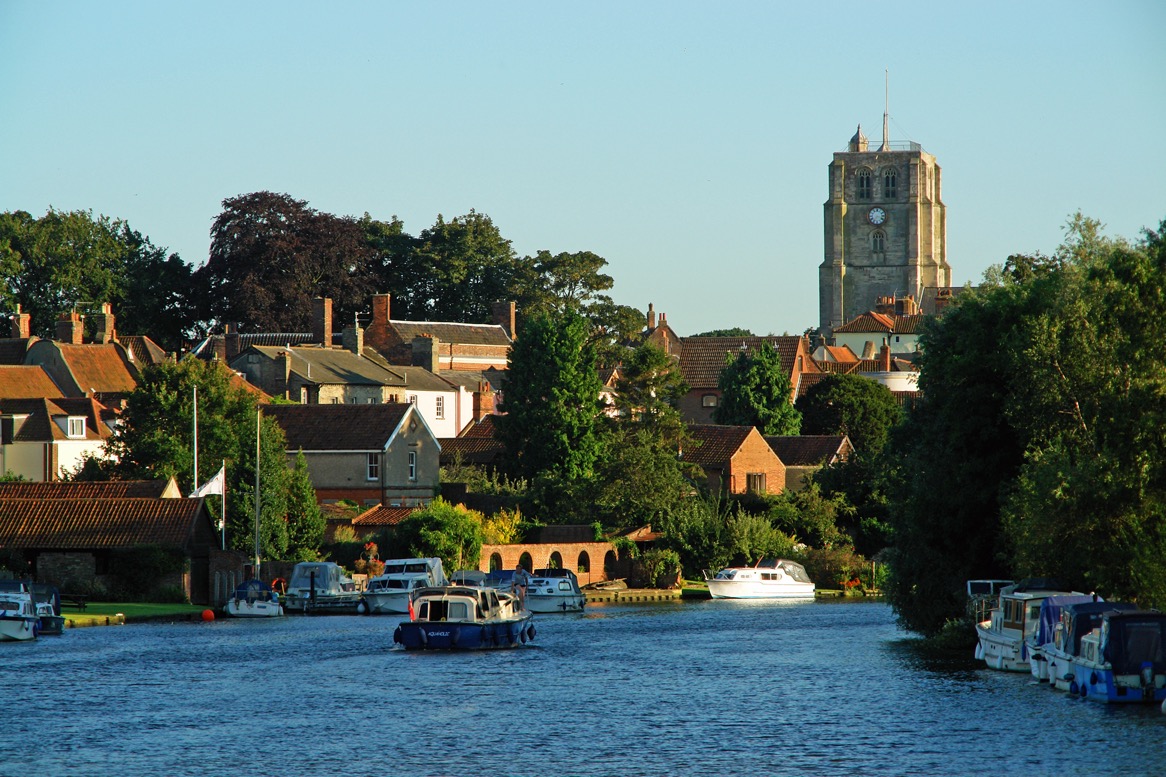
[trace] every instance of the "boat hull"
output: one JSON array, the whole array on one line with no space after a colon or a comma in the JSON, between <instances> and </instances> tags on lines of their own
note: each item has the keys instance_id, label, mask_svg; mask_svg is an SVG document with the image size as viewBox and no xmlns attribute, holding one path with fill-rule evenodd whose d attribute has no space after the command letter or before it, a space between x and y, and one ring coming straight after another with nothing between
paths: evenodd
<instances>
[{"instance_id":1,"label":"boat hull","mask_svg":"<svg viewBox=\"0 0 1166 777\"><path fill-rule=\"evenodd\" d=\"M37 616L14 615L0 615L0 641L26 641L36 639L40 629L40 620Z\"/></svg>"},{"instance_id":2,"label":"boat hull","mask_svg":"<svg viewBox=\"0 0 1166 777\"><path fill-rule=\"evenodd\" d=\"M528 593L525 600L526 609L533 613L582 612L585 606L585 598L582 594L558 595L539 595Z\"/></svg>"},{"instance_id":3,"label":"boat hull","mask_svg":"<svg viewBox=\"0 0 1166 777\"><path fill-rule=\"evenodd\" d=\"M989 668L1006 671L1031 672L1032 670L1023 641L1020 637L991 630L991 621L984 621L976 626L979 640L976 651L976 657L984 660Z\"/></svg>"},{"instance_id":4,"label":"boat hull","mask_svg":"<svg viewBox=\"0 0 1166 777\"><path fill-rule=\"evenodd\" d=\"M408 614L408 606L412 592L408 590L390 592L374 592L366 591L363 596L367 613L372 614Z\"/></svg>"},{"instance_id":5,"label":"boat hull","mask_svg":"<svg viewBox=\"0 0 1166 777\"><path fill-rule=\"evenodd\" d=\"M748 582L707 580L710 595L714 599L812 599L815 595L815 588L813 584L795 583L781 583L774 585L768 585L763 582Z\"/></svg>"},{"instance_id":6,"label":"boat hull","mask_svg":"<svg viewBox=\"0 0 1166 777\"><path fill-rule=\"evenodd\" d=\"M41 615L39 618L39 635L51 635L56 636L63 635L65 626L65 617L57 615Z\"/></svg>"},{"instance_id":7,"label":"boat hull","mask_svg":"<svg viewBox=\"0 0 1166 777\"><path fill-rule=\"evenodd\" d=\"M231 599L224 607L224 611L232 617L245 618L278 617L285 615L282 605L277 602L264 601L250 602L245 600Z\"/></svg>"},{"instance_id":8,"label":"boat hull","mask_svg":"<svg viewBox=\"0 0 1166 777\"><path fill-rule=\"evenodd\" d=\"M534 639L535 631L532 618L529 614L524 617L510 620L479 623L471 621L460 622L454 621L440 622L406 621L399 624L394 633L394 642L403 646L407 650L476 650L518 647Z\"/></svg>"}]
</instances>

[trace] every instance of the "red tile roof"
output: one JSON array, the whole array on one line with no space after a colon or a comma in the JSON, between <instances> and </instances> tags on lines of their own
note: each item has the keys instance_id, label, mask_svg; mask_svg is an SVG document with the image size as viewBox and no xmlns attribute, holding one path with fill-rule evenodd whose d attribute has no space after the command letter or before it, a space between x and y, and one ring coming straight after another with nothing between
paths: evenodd
<instances>
[{"instance_id":1,"label":"red tile roof","mask_svg":"<svg viewBox=\"0 0 1166 777\"><path fill-rule=\"evenodd\" d=\"M827 465L849 453L850 445L846 436L820 435L802 435L800 436L765 436L764 438L776 455L788 466L812 466Z\"/></svg>"},{"instance_id":2,"label":"red tile roof","mask_svg":"<svg viewBox=\"0 0 1166 777\"><path fill-rule=\"evenodd\" d=\"M743 350L749 353L756 353L763 343L769 343L777 352L784 368L792 377L799 348L804 339L799 336L771 336L767 337L688 337L682 339L679 364L682 375L691 389L716 388L721 371L725 368L728 356L735 358ZM805 366L812 367L812 363Z\"/></svg>"},{"instance_id":3,"label":"red tile roof","mask_svg":"<svg viewBox=\"0 0 1166 777\"><path fill-rule=\"evenodd\" d=\"M86 393L93 391L99 394L128 394L137 387L137 379L119 350L119 346L115 344L84 344L80 345L55 343L64 361L81 391Z\"/></svg>"},{"instance_id":4,"label":"red tile roof","mask_svg":"<svg viewBox=\"0 0 1166 777\"><path fill-rule=\"evenodd\" d=\"M308 451L378 451L384 449L396 429L413 406L407 402L364 405L270 405L265 407L264 414L275 418L284 430L289 451L303 450Z\"/></svg>"},{"instance_id":5,"label":"red tile roof","mask_svg":"<svg viewBox=\"0 0 1166 777\"><path fill-rule=\"evenodd\" d=\"M683 449L683 457L685 461L702 466L712 466L727 465L732 457L739 451L749 434L755 430L753 426L736 426L691 424L687 428L693 440L700 443L697 447Z\"/></svg>"},{"instance_id":6,"label":"red tile roof","mask_svg":"<svg viewBox=\"0 0 1166 777\"><path fill-rule=\"evenodd\" d=\"M0 500L15 499L71 499L75 500L117 498L164 498L172 481L161 480L155 481L135 481L66 482L0 482Z\"/></svg>"},{"instance_id":7,"label":"red tile roof","mask_svg":"<svg viewBox=\"0 0 1166 777\"><path fill-rule=\"evenodd\" d=\"M469 424L463 429L459 435L460 438L469 438L494 439L496 427L494 421L495 415L487 415L475 423Z\"/></svg>"},{"instance_id":8,"label":"red tile roof","mask_svg":"<svg viewBox=\"0 0 1166 777\"><path fill-rule=\"evenodd\" d=\"M28 338L0 338L0 364L13 365L20 365L24 363L25 356L30 345L39 340L39 338L33 337Z\"/></svg>"},{"instance_id":9,"label":"red tile roof","mask_svg":"<svg viewBox=\"0 0 1166 777\"><path fill-rule=\"evenodd\" d=\"M440 461L441 466L449 466L460 460L463 464L486 465L493 464L498 456L504 453L504 446L493 438L473 437L461 437L457 438L443 438L439 441L441 446Z\"/></svg>"},{"instance_id":10,"label":"red tile roof","mask_svg":"<svg viewBox=\"0 0 1166 777\"><path fill-rule=\"evenodd\" d=\"M0 365L0 399L17 398L58 398L64 396L60 390L40 365L29 366L19 365Z\"/></svg>"},{"instance_id":11,"label":"red tile roof","mask_svg":"<svg viewBox=\"0 0 1166 777\"><path fill-rule=\"evenodd\" d=\"M57 440L82 439L94 441L107 439L113 433L104 420L106 408L92 398L75 398L49 399L0 399L0 415L11 416L27 416L18 428L14 429L10 442L47 442ZM70 417L85 417L85 438L70 438L67 433L67 421L61 420Z\"/></svg>"},{"instance_id":12,"label":"red tile roof","mask_svg":"<svg viewBox=\"0 0 1166 777\"><path fill-rule=\"evenodd\" d=\"M127 351L132 357L135 363L140 367L160 364L168 359L167 353L150 338L143 335L132 335L128 336L120 336L116 339Z\"/></svg>"},{"instance_id":13,"label":"red tile roof","mask_svg":"<svg viewBox=\"0 0 1166 777\"><path fill-rule=\"evenodd\" d=\"M383 505L378 505L361 514L352 520L352 525L361 527L382 526L391 526L399 524L420 507L387 507Z\"/></svg>"},{"instance_id":14,"label":"red tile roof","mask_svg":"<svg viewBox=\"0 0 1166 777\"><path fill-rule=\"evenodd\" d=\"M197 520L209 520L201 499L110 498L106 499L0 499L0 546L19 549L31 548L65 550L96 549L121 549L147 545L186 549L193 541Z\"/></svg>"}]
</instances>

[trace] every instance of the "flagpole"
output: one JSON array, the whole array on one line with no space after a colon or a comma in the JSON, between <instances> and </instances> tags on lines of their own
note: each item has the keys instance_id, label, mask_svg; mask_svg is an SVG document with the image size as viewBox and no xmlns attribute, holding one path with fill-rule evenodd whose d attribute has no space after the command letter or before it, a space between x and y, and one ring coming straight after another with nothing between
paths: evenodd
<instances>
[{"instance_id":1,"label":"flagpole","mask_svg":"<svg viewBox=\"0 0 1166 777\"><path fill-rule=\"evenodd\" d=\"M224 474L221 498L222 502L221 511L221 549L225 551L225 533L227 510L227 492L225 472L225 467L226 463L223 459L223 468L222 470Z\"/></svg>"},{"instance_id":2,"label":"flagpole","mask_svg":"<svg viewBox=\"0 0 1166 777\"><path fill-rule=\"evenodd\" d=\"M255 573L256 579L260 579L260 521L261 509L260 486L260 446L261 408L257 407L256 446L255 489Z\"/></svg>"},{"instance_id":3,"label":"flagpole","mask_svg":"<svg viewBox=\"0 0 1166 777\"><path fill-rule=\"evenodd\" d=\"M197 384L193 388L193 455L194 461L193 486L197 491L198 485L198 416L197 409L198 405L197 388Z\"/></svg>"}]
</instances>

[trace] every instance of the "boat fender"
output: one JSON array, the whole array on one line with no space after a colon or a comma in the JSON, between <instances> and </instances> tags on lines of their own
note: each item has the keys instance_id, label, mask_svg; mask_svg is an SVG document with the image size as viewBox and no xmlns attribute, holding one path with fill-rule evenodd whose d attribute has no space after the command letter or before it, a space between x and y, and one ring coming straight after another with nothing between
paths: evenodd
<instances>
[{"instance_id":1,"label":"boat fender","mask_svg":"<svg viewBox=\"0 0 1166 777\"><path fill-rule=\"evenodd\" d=\"M461 631L461 627L459 626L453 628L451 632L450 638L451 642L451 646L457 647L460 637Z\"/></svg>"},{"instance_id":2,"label":"boat fender","mask_svg":"<svg viewBox=\"0 0 1166 777\"><path fill-rule=\"evenodd\" d=\"M520 640L524 645L527 641L527 632L525 628L520 628L519 635Z\"/></svg>"},{"instance_id":3,"label":"boat fender","mask_svg":"<svg viewBox=\"0 0 1166 777\"><path fill-rule=\"evenodd\" d=\"M1082 699L1086 698L1088 693L1088 685L1082 684L1080 688L1080 695Z\"/></svg>"},{"instance_id":4,"label":"boat fender","mask_svg":"<svg viewBox=\"0 0 1166 777\"><path fill-rule=\"evenodd\" d=\"M533 623L528 626L528 636L530 640L534 640L536 632L534 624Z\"/></svg>"},{"instance_id":5,"label":"boat fender","mask_svg":"<svg viewBox=\"0 0 1166 777\"><path fill-rule=\"evenodd\" d=\"M420 645L423 648L427 648L428 635L424 626L418 629Z\"/></svg>"},{"instance_id":6,"label":"boat fender","mask_svg":"<svg viewBox=\"0 0 1166 777\"><path fill-rule=\"evenodd\" d=\"M357 613L362 615L369 614L370 609L365 599L361 598L358 602L356 607Z\"/></svg>"},{"instance_id":7,"label":"boat fender","mask_svg":"<svg viewBox=\"0 0 1166 777\"><path fill-rule=\"evenodd\" d=\"M1071 696L1075 696L1078 694L1079 690L1078 686L1075 680L1070 682L1069 693Z\"/></svg>"},{"instance_id":8,"label":"boat fender","mask_svg":"<svg viewBox=\"0 0 1166 777\"><path fill-rule=\"evenodd\" d=\"M401 627L397 626L394 632L393 639L395 643L401 643Z\"/></svg>"},{"instance_id":9,"label":"boat fender","mask_svg":"<svg viewBox=\"0 0 1166 777\"><path fill-rule=\"evenodd\" d=\"M1096 671L1092 671L1090 678L1090 684L1096 685L1098 681L1098 676Z\"/></svg>"}]
</instances>

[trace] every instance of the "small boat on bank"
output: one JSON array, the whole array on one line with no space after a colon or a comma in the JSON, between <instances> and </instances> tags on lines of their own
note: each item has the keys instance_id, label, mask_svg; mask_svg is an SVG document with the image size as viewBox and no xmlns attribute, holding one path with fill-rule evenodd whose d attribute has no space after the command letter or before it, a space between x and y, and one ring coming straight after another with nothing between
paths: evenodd
<instances>
[{"instance_id":1,"label":"small boat on bank","mask_svg":"<svg viewBox=\"0 0 1166 777\"><path fill-rule=\"evenodd\" d=\"M814 598L815 586L802 564L786 559L762 559L752 567L730 567L722 569L714 575L704 572L705 579L712 599L763 599Z\"/></svg>"},{"instance_id":2,"label":"small boat on bank","mask_svg":"<svg viewBox=\"0 0 1166 777\"><path fill-rule=\"evenodd\" d=\"M535 638L535 630L532 614L519 606L516 597L489 587L451 585L418 589L413 596L411 620L400 622L392 639L407 650L472 650L517 647Z\"/></svg>"},{"instance_id":3,"label":"small boat on bank","mask_svg":"<svg viewBox=\"0 0 1166 777\"><path fill-rule=\"evenodd\" d=\"M386 561L383 573L369 579L363 595L363 601L358 606L358 611L371 614L391 613L400 614L408 613L409 601L417 588L443 586L448 584L440 558L422 558L394 559Z\"/></svg>"},{"instance_id":4,"label":"small boat on bank","mask_svg":"<svg viewBox=\"0 0 1166 777\"><path fill-rule=\"evenodd\" d=\"M278 595L267 582L256 579L252 579L244 582L236 588L232 596L224 606L224 611L230 616L245 618L268 617L279 617L285 614Z\"/></svg>"},{"instance_id":5,"label":"small boat on bank","mask_svg":"<svg viewBox=\"0 0 1166 777\"><path fill-rule=\"evenodd\" d=\"M988 667L1006 671L1031 672L1026 641L1033 637L1039 625L1040 610L1043 600L1052 596L1081 596L1081 592L1062 590L1060 584L1048 578L1032 578L1007 586L1000 590L998 606L991 611L990 618L976 625L978 640L975 657L985 661Z\"/></svg>"},{"instance_id":6,"label":"small boat on bank","mask_svg":"<svg viewBox=\"0 0 1166 777\"><path fill-rule=\"evenodd\" d=\"M568 612L582 612L585 605L585 598L579 586L577 576L569 569L548 568L535 570L533 576L527 582L525 596L525 606L532 613Z\"/></svg>"},{"instance_id":7,"label":"small boat on bank","mask_svg":"<svg viewBox=\"0 0 1166 777\"><path fill-rule=\"evenodd\" d=\"M1166 614L1155 610L1112 610L1102 613L1100 625L1081 638L1080 650L1072 659L1069 691L1087 699L1104 703L1161 703L1166 700Z\"/></svg>"},{"instance_id":8,"label":"small boat on bank","mask_svg":"<svg viewBox=\"0 0 1166 777\"><path fill-rule=\"evenodd\" d=\"M31 592L23 584L20 589L0 591L0 641L26 641L36 639L40 630L40 619L35 610Z\"/></svg>"},{"instance_id":9,"label":"small boat on bank","mask_svg":"<svg viewBox=\"0 0 1166 777\"><path fill-rule=\"evenodd\" d=\"M356 613L363 593L357 590L355 582L345 574L344 569L334 562L300 562L294 566L284 599L284 607L287 612L317 612Z\"/></svg>"}]
</instances>

